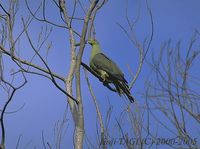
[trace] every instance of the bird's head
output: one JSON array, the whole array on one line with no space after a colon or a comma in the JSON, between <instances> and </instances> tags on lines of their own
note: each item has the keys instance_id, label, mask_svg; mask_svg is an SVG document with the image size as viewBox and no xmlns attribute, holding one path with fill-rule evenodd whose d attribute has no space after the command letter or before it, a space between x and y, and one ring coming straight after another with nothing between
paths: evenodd
<instances>
[{"instance_id":1,"label":"bird's head","mask_svg":"<svg viewBox=\"0 0 200 149\"><path fill-rule=\"evenodd\" d=\"M90 38L89 40L88 38L88 42L91 46L95 45L99 45L99 42L95 39Z\"/></svg>"}]
</instances>

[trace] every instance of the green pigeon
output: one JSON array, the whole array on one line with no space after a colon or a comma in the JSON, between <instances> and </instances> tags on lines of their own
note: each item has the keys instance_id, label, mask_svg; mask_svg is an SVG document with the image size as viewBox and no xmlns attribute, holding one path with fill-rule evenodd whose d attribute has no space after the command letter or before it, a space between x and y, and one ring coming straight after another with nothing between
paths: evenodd
<instances>
[{"instance_id":1,"label":"green pigeon","mask_svg":"<svg viewBox=\"0 0 200 149\"><path fill-rule=\"evenodd\" d=\"M124 74L116 64L115 62L114 62L104 54L102 53L101 48L98 41L95 39L89 39L88 42L92 47L92 49L90 59L90 67L92 71L98 75L101 79L103 83L107 84L112 83L115 87L117 92L120 96L123 94L125 94L127 96L131 103L134 102L134 99L131 94L128 85L128 83L124 77Z\"/></svg>"}]
</instances>

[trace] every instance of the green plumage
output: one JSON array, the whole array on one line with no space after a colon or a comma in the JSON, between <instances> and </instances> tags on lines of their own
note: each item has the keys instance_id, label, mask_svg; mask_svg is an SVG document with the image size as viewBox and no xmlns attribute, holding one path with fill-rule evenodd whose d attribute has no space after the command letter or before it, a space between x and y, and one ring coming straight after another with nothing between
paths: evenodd
<instances>
[{"instance_id":1,"label":"green plumage","mask_svg":"<svg viewBox=\"0 0 200 149\"><path fill-rule=\"evenodd\" d=\"M124 94L129 98L130 102L134 102L134 98L131 96L128 85L123 73L122 72L116 64L115 62L114 62L104 54L102 52L101 54L101 49L99 44L97 40L90 39L87 43L91 44L92 48L90 59L90 67L92 71L93 71L100 76L103 81L103 82L115 84L113 85L116 87L116 91L117 91L119 95Z\"/></svg>"}]
</instances>

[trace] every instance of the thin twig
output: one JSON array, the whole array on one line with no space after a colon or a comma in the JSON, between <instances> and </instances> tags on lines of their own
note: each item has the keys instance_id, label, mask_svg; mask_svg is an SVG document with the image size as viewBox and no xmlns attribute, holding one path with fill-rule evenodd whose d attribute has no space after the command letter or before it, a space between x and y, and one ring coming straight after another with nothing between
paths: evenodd
<instances>
[{"instance_id":1,"label":"thin twig","mask_svg":"<svg viewBox=\"0 0 200 149\"><path fill-rule=\"evenodd\" d=\"M102 114L101 113L97 102L96 97L94 94L93 90L89 81L86 69L84 67L85 78L87 82L87 83L90 93L92 96L93 101L96 109L97 115L99 121L101 133L101 139L100 143L102 143L103 149L106 149L106 146L104 138L105 138L104 127L102 118Z\"/></svg>"}]
</instances>

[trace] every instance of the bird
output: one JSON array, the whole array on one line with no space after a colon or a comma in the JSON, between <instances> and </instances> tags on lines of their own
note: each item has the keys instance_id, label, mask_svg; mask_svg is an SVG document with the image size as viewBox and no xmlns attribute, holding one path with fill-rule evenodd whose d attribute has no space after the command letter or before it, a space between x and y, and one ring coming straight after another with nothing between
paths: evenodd
<instances>
[{"instance_id":1,"label":"bird","mask_svg":"<svg viewBox=\"0 0 200 149\"><path fill-rule=\"evenodd\" d=\"M134 101L134 99L130 92L127 80L125 78L123 73L117 65L116 63L103 53L102 52L99 42L95 39L88 39L88 42L92 47L89 63L91 70L99 76L104 84L112 84L115 86L116 90L117 93L121 96L122 94L127 96L130 102L133 103Z\"/></svg>"}]
</instances>

